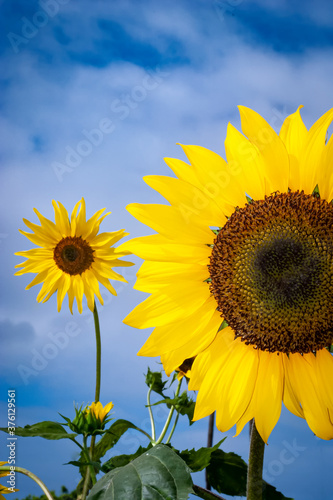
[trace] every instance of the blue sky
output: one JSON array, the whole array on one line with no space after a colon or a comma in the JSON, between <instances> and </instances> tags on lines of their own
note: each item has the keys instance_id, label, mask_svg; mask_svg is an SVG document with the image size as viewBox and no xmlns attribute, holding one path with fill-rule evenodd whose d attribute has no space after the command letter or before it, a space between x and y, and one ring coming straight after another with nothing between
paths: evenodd
<instances>
[{"instance_id":1,"label":"blue sky","mask_svg":"<svg viewBox=\"0 0 333 500\"><path fill-rule=\"evenodd\" d=\"M36 304L36 290L24 291L30 276L13 277L14 265L21 261L13 252L30 248L29 242L19 234L23 217L36 222L33 206L48 218L53 218L52 199L61 201L69 210L84 195L90 216L103 206L113 213L102 224L104 232L125 228L133 236L148 234L150 230L136 222L124 209L131 202L161 202L161 197L145 185L141 177L150 174L169 175L163 157L184 158L177 143L197 144L211 149L224 156L224 142L228 121L239 127L238 104L258 110L277 131L286 116L303 104L302 116L308 127L332 105L333 55L333 13L328 2L295 1L201 0L155 1L57 0L23 1L0 1L1 40L0 123L2 139L0 149L2 184L0 242L2 295L0 325L2 352L1 401L2 426L6 424L6 398L9 387L17 389L17 425L58 419L58 413L73 416L73 401L90 403L94 393L94 331L90 312L70 314L66 307L58 315L54 296L45 304ZM147 425L147 414L144 408L146 393L143 375L148 364L157 368L156 361L135 356L148 335L149 331L135 331L121 321L144 296L132 289L140 260L135 258L136 266L125 270L129 285L117 284L118 298L105 295L105 307L99 308L102 332L103 358L102 402L114 401L115 417L133 420L138 425ZM305 422L284 410L270 438L265 460L265 478L294 500L332 499L331 476L333 445L315 438ZM76 448L70 443L44 441L40 439L20 439L17 445L19 464L33 471L58 492L61 484L73 489L78 478L72 466L62 464L75 458ZM184 422L175 438L175 447L199 447L205 445L207 421L200 421L188 429ZM224 448L248 457L248 437L246 428L238 438L232 438L234 431L228 432ZM133 452L143 442L131 432L118 446L119 453ZM19 477L19 497L40 492L30 480ZM284 464L285 449L294 449L294 460ZM1 461L6 459L6 436L1 436Z\"/></svg>"}]
</instances>

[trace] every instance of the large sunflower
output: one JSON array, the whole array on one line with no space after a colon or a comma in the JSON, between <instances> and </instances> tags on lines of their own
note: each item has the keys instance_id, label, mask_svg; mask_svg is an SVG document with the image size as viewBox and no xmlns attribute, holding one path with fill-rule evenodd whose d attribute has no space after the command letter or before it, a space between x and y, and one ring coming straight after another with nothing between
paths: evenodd
<instances>
[{"instance_id":1,"label":"large sunflower","mask_svg":"<svg viewBox=\"0 0 333 500\"><path fill-rule=\"evenodd\" d=\"M156 327L139 354L149 356L160 356L168 375L187 359L195 357L191 370L189 388L198 391L194 420L199 419L216 411L217 426L223 432L237 424L237 435L249 420L254 418L259 432L265 443L280 416L282 401L292 413L306 419L313 432L323 439L333 439L333 359L328 349L333 339L333 139L327 140L327 129L333 118L333 110L329 111L307 131L298 110L286 119L278 136L262 117L248 108L240 107L243 135L229 124L225 143L227 162L215 153L199 146L182 146L190 164L174 159L165 159L177 177L147 176L144 181L167 199L169 206L132 204L127 208L133 216L160 233L135 239L121 246L122 250L129 250L146 260L139 271L135 289L152 294L128 315L124 322L138 328Z\"/></svg>"},{"instance_id":2,"label":"large sunflower","mask_svg":"<svg viewBox=\"0 0 333 500\"><path fill-rule=\"evenodd\" d=\"M60 311L66 292L68 295L71 313L75 296L79 312L82 313L82 299L85 294L89 310L94 310L95 295L103 305L103 300L99 288L99 283L103 285L115 296L116 292L109 280L127 281L111 268L121 266L132 266L130 262L119 260L122 256L129 255L128 251L119 252L111 246L128 234L123 230L98 234L101 223L110 212L103 215L104 209L99 210L86 222L86 210L84 198L75 205L70 220L67 211L60 202L52 202L55 213L55 223L45 218L34 208L41 224L40 226L23 219L24 223L34 232L30 233L21 230L19 231L40 248L15 253L28 259L15 267L22 269L15 274L20 275L27 273L38 273L26 289L43 282L42 287L37 297L37 301L46 302L57 290L57 297L58 311Z\"/></svg>"}]
</instances>

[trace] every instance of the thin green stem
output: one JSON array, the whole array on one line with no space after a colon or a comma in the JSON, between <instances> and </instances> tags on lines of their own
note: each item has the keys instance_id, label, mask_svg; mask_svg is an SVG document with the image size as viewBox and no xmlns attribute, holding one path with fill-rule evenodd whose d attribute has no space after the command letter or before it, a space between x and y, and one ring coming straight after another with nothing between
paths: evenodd
<instances>
[{"instance_id":1,"label":"thin green stem","mask_svg":"<svg viewBox=\"0 0 333 500\"><path fill-rule=\"evenodd\" d=\"M96 482L96 477L95 473L94 468L92 465L88 465L86 471L86 472L82 493L81 500L85 500L88 492L89 490L89 486L90 480L91 478L93 484L97 483ZM92 460L91 450L91 446L90 445L90 450L88 449L87 440L87 436L83 436L83 447L84 453L88 463Z\"/></svg>"},{"instance_id":2,"label":"thin green stem","mask_svg":"<svg viewBox=\"0 0 333 500\"><path fill-rule=\"evenodd\" d=\"M48 500L54 500L51 494L45 484L34 474L28 470L27 469L15 466L15 472L18 472L29 477L37 483L40 487L46 496ZM12 466L0 466L0 471L5 471L12 472Z\"/></svg>"},{"instance_id":3,"label":"thin green stem","mask_svg":"<svg viewBox=\"0 0 333 500\"><path fill-rule=\"evenodd\" d=\"M156 438L155 424L153 415L152 411L151 406L150 396L152 391L152 386L151 386L148 391L147 396L147 403L148 409L151 425L151 434L152 432L151 439L154 443Z\"/></svg>"},{"instance_id":4,"label":"thin green stem","mask_svg":"<svg viewBox=\"0 0 333 500\"><path fill-rule=\"evenodd\" d=\"M214 428L215 420L215 412L214 412L210 415L209 420L208 431L207 442L207 446L208 448L212 447L213 443ZM211 486L209 482L208 476L207 469L205 471L206 489L210 491L211 490Z\"/></svg>"},{"instance_id":5,"label":"thin green stem","mask_svg":"<svg viewBox=\"0 0 333 500\"><path fill-rule=\"evenodd\" d=\"M101 340L99 320L96 304L96 301L94 305L94 310L93 312L95 329L96 343L96 376L95 399L96 404L98 402L100 398L101 376Z\"/></svg>"},{"instance_id":6,"label":"thin green stem","mask_svg":"<svg viewBox=\"0 0 333 500\"><path fill-rule=\"evenodd\" d=\"M96 302L94 304L94 309L93 313L95 330L96 346L96 373L95 396L95 402L97 403L100 399L101 377L101 339L99 319L98 314ZM94 485L96 482L96 478L93 466L86 467L87 469L83 489L82 496L81 500L85 500L87 494L89 489L89 485L90 477ZM88 454L88 459L92 460L94 451L95 443L95 435L91 439L90 450ZM86 448L86 441L83 446Z\"/></svg>"},{"instance_id":7,"label":"thin green stem","mask_svg":"<svg viewBox=\"0 0 333 500\"><path fill-rule=\"evenodd\" d=\"M247 500L262 500L263 483L262 476L264 456L265 444L257 430L256 426L253 420L252 425L250 444L249 461L247 481Z\"/></svg>"},{"instance_id":8,"label":"thin green stem","mask_svg":"<svg viewBox=\"0 0 333 500\"><path fill-rule=\"evenodd\" d=\"M168 416L163 429L159 437L155 443L155 445L160 444L162 441L167 431L173 416L173 414L175 410L175 406L173 404L172 406ZM182 379L180 379L175 393L175 397L177 397L179 394L182 382Z\"/></svg>"},{"instance_id":9,"label":"thin green stem","mask_svg":"<svg viewBox=\"0 0 333 500\"><path fill-rule=\"evenodd\" d=\"M193 491L195 495L205 500L225 500L225 498L218 495L202 487L195 485L193 485Z\"/></svg>"},{"instance_id":10,"label":"thin green stem","mask_svg":"<svg viewBox=\"0 0 333 500\"><path fill-rule=\"evenodd\" d=\"M165 443L166 444L168 444L171 440L173 434L176 428L178 422L179 416L179 412L177 412L176 419L175 417L174 423L172 427L168 437Z\"/></svg>"}]
</instances>

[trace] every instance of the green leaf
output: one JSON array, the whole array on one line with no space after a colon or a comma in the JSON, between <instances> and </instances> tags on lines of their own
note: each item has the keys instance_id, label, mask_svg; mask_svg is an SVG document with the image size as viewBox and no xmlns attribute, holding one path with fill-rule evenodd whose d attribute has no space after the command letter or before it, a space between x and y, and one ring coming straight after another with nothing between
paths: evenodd
<instances>
[{"instance_id":1,"label":"green leaf","mask_svg":"<svg viewBox=\"0 0 333 500\"><path fill-rule=\"evenodd\" d=\"M101 468L100 463L96 462L78 461L71 461L63 465L72 465L76 466L80 468L83 467L92 466L96 469L98 470Z\"/></svg>"},{"instance_id":2,"label":"green leaf","mask_svg":"<svg viewBox=\"0 0 333 500\"><path fill-rule=\"evenodd\" d=\"M108 473L99 480L93 487L88 497L88 500L170 500L187 500L190 493L193 493L190 471L184 461L173 451L168 446L162 445L157 445L125 466L117 468Z\"/></svg>"},{"instance_id":3,"label":"green leaf","mask_svg":"<svg viewBox=\"0 0 333 500\"><path fill-rule=\"evenodd\" d=\"M148 371L146 375L145 382L149 388L150 388L155 392L159 394L163 397L165 397L163 393L163 391L167 382L167 381L162 382L162 372L152 372L148 366Z\"/></svg>"},{"instance_id":4,"label":"green leaf","mask_svg":"<svg viewBox=\"0 0 333 500\"><path fill-rule=\"evenodd\" d=\"M219 448L219 447L226 438L221 439L214 447L204 447L197 450L194 449L190 450L184 450L180 452L177 452L180 457L184 460L191 470L192 472L196 472L200 471L204 469L209 465L211 458L211 454Z\"/></svg>"},{"instance_id":5,"label":"green leaf","mask_svg":"<svg viewBox=\"0 0 333 500\"><path fill-rule=\"evenodd\" d=\"M118 467L122 467L126 465L136 458L140 456L147 451L152 448L151 442L146 448L140 446L137 451L133 454L129 455L124 454L113 457L103 464L102 469L103 472L106 473Z\"/></svg>"},{"instance_id":6,"label":"green leaf","mask_svg":"<svg viewBox=\"0 0 333 500\"><path fill-rule=\"evenodd\" d=\"M69 434L63 427L60 423L49 421L45 421L31 425L27 425L24 427L17 427L15 431L15 436L32 437L40 437L51 440L57 440L66 438L71 439L75 438L78 434ZM9 430L6 428L0 428L2 431L6 432Z\"/></svg>"},{"instance_id":7,"label":"green leaf","mask_svg":"<svg viewBox=\"0 0 333 500\"><path fill-rule=\"evenodd\" d=\"M193 419L193 415L195 406L195 402L190 398L189 398L186 390L181 395L176 397L172 398L165 397L164 399L157 402L150 406L155 406L161 404L166 404L168 408L175 405L175 410L182 415L187 415L190 425L194 424Z\"/></svg>"},{"instance_id":8,"label":"green leaf","mask_svg":"<svg viewBox=\"0 0 333 500\"><path fill-rule=\"evenodd\" d=\"M104 456L106 452L114 446L118 441L123 434L130 428L135 429L142 432L142 430L129 421L122 419L118 419L113 423L103 436L95 447L93 457L94 460L97 460Z\"/></svg>"},{"instance_id":9,"label":"green leaf","mask_svg":"<svg viewBox=\"0 0 333 500\"><path fill-rule=\"evenodd\" d=\"M227 453L222 450L218 449L211 454L211 461L207 468L207 474L208 480L212 487L219 492L233 496L246 496L247 468L246 462L239 456L232 452ZM276 490L276 488L264 481L263 488L263 500L293 500L293 499L286 497L281 493Z\"/></svg>"},{"instance_id":10,"label":"green leaf","mask_svg":"<svg viewBox=\"0 0 333 500\"><path fill-rule=\"evenodd\" d=\"M220 493L224 493L230 495L246 496L247 469L247 465L241 457L232 452L227 453L219 449L212 453L210 463L207 468L207 477L210 485Z\"/></svg>"},{"instance_id":11,"label":"green leaf","mask_svg":"<svg viewBox=\"0 0 333 500\"><path fill-rule=\"evenodd\" d=\"M284 496L281 492L277 491L276 488L265 481L263 481L263 500L295 500L292 498Z\"/></svg>"}]
</instances>

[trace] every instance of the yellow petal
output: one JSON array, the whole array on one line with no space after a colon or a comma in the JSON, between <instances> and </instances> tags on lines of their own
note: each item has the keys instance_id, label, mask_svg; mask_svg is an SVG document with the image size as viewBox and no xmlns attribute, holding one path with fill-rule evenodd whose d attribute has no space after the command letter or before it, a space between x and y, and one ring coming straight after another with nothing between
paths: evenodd
<instances>
[{"instance_id":1,"label":"yellow petal","mask_svg":"<svg viewBox=\"0 0 333 500\"><path fill-rule=\"evenodd\" d=\"M315 364L315 356L311 353L303 355L296 353L289 355L289 374L292 385L303 409L305 418L312 431L319 437L326 440L333 439L333 428L328 409L321 397L321 389L318 382L317 372Z\"/></svg>"},{"instance_id":2,"label":"yellow petal","mask_svg":"<svg viewBox=\"0 0 333 500\"><path fill-rule=\"evenodd\" d=\"M70 236L70 224L67 210L65 208L60 202L57 202L53 200L52 202L55 214L55 221L58 228L60 232L62 237L65 237Z\"/></svg>"},{"instance_id":3,"label":"yellow petal","mask_svg":"<svg viewBox=\"0 0 333 500\"><path fill-rule=\"evenodd\" d=\"M154 204L148 205L136 204L132 204L126 207L130 213L141 222L147 225L156 231L169 238L178 242L212 244L214 239L214 234L206 224L199 225L186 219L184 215L177 208L169 206Z\"/></svg>"},{"instance_id":4,"label":"yellow petal","mask_svg":"<svg viewBox=\"0 0 333 500\"><path fill-rule=\"evenodd\" d=\"M259 355L259 366L254 397L255 405L255 422L257 429L263 440L266 444L270 434L275 426L280 416L281 411L284 380L284 374L283 361L281 355L265 351L261 351Z\"/></svg>"},{"instance_id":5,"label":"yellow petal","mask_svg":"<svg viewBox=\"0 0 333 500\"><path fill-rule=\"evenodd\" d=\"M81 235L83 239L87 239L89 241L93 240L97 234L101 223L111 212L108 212L103 215L102 215L105 210L105 208L98 210L88 221L87 221L84 229L82 235Z\"/></svg>"},{"instance_id":6,"label":"yellow petal","mask_svg":"<svg viewBox=\"0 0 333 500\"><path fill-rule=\"evenodd\" d=\"M317 370L318 381L322 397L326 405L332 409L333 409L333 383L332 385L333 377L333 357L331 353L329 353L327 349L322 349L316 352L315 363Z\"/></svg>"},{"instance_id":7,"label":"yellow petal","mask_svg":"<svg viewBox=\"0 0 333 500\"><path fill-rule=\"evenodd\" d=\"M193 166L188 164L182 160L171 158L163 158L166 163L172 170L179 179L187 182L195 186L200 189L202 188L202 183L201 183Z\"/></svg>"},{"instance_id":8,"label":"yellow petal","mask_svg":"<svg viewBox=\"0 0 333 500\"><path fill-rule=\"evenodd\" d=\"M51 221L38 212L38 210L34 208L34 211L39 219L41 223L41 227L49 237L58 241L61 239L61 232L60 232L58 227Z\"/></svg>"},{"instance_id":9,"label":"yellow petal","mask_svg":"<svg viewBox=\"0 0 333 500\"><path fill-rule=\"evenodd\" d=\"M295 387L293 387L292 382L293 378L290 375L290 365L287 354L283 354L283 359L285 375L285 383L284 388L283 401L286 407L290 412L299 417L304 418L304 413L302 408L300 404L299 398L297 396L297 388L295 394Z\"/></svg>"},{"instance_id":10,"label":"yellow petal","mask_svg":"<svg viewBox=\"0 0 333 500\"><path fill-rule=\"evenodd\" d=\"M296 112L287 117L282 126L279 135L285 146L289 155L290 167L289 180L288 184L290 189L295 191L300 189L301 183L301 174L299 162L299 159L306 143L307 135L307 130L303 122L300 113L300 109L304 106L299 106Z\"/></svg>"},{"instance_id":11,"label":"yellow petal","mask_svg":"<svg viewBox=\"0 0 333 500\"><path fill-rule=\"evenodd\" d=\"M265 170L265 165L257 147L248 140L234 127L229 123L227 131L227 136L225 142L225 146L228 164L233 171L238 184L242 187L242 191L254 199L263 199L265 195L265 184L264 180Z\"/></svg>"},{"instance_id":12,"label":"yellow petal","mask_svg":"<svg viewBox=\"0 0 333 500\"><path fill-rule=\"evenodd\" d=\"M165 371L168 376L174 371L183 363L185 359L191 358L196 356L208 347L213 341L217 334L221 321L219 313L215 312L208 323L201 330L200 337L198 334L195 341L190 340L179 348L161 355L161 359Z\"/></svg>"},{"instance_id":13,"label":"yellow petal","mask_svg":"<svg viewBox=\"0 0 333 500\"><path fill-rule=\"evenodd\" d=\"M135 289L145 292L151 293L158 290L163 286L174 283L176 287L179 281L187 281L189 287L198 282L202 282L209 278L209 274L207 266L198 264L195 265L189 264L169 262L163 264L155 262L145 261L140 268L137 274L137 280L134 286Z\"/></svg>"},{"instance_id":14,"label":"yellow petal","mask_svg":"<svg viewBox=\"0 0 333 500\"><path fill-rule=\"evenodd\" d=\"M155 235L145 236L136 238L124 243L117 248L123 251L127 251L127 250L141 258L153 261L168 262L177 262L190 263L199 262L208 264L211 253L211 248L204 243L195 245L177 242L157 234Z\"/></svg>"},{"instance_id":15,"label":"yellow petal","mask_svg":"<svg viewBox=\"0 0 333 500\"><path fill-rule=\"evenodd\" d=\"M157 356L175 350L191 341L193 349L197 350L196 346L201 343L203 333L202 333L216 311L216 302L214 298L210 297L207 301L189 316L174 323L157 327L150 336L138 354L142 356ZM216 333L221 322L220 314L217 312L217 326ZM191 354L186 357L191 357Z\"/></svg>"},{"instance_id":16,"label":"yellow petal","mask_svg":"<svg viewBox=\"0 0 333 500\"><path fill-rule=\"evenodd\" d=\"M321 198L326 199L329 203L333 198L333 171L332 167L333 161L333 134L324 148L322 156L320 168L318 168L318 183L320 195Z\"/></svg>"},{"instance_id":17,"label":"yellow petal","mask_svg":"<svg viewBox=\"0 0 333 500\"><path fill-rule=\"evenodd\" d=\"M210 295L209 286L205 283L198 283L196 286L189 290L186 285L180 283L176 289L173 285L164 287L160 292L149 297L135 308L124 320L125 323L136 328L148 328L154 326L161 326L175 322L182 318L188 317L208 299Z\"/></svg>"},{"instance_id":18,"label":"yellow petal","mask_svg":"<svg viewBox=\"0 0 333 500\"><path fill-rule=\"evenodd\" d=\"M302 152L300 159L301 183L301 189L303 189L306 194L312 194L315 187L318 182L318 177L321 185L324 183L322 178L323 166L323 159L325 151L325 145L327 130L333 119L333 108L327 112L318 120L313 125L310 129L307 135L306 145Z\"/></svg>"},{"instance_id":19,"label":"yellow petal","mask_svg":"<svg viewBox=\"0 0 333 500\"><path fill-rule=\"evenodd\" d=\"M189 389L192 390L199 388L193 420L197 420L211 414L217 407L217 398L219 394L221 379L220 373L227 359L234 354L239 344L233 340L234 334L231 328L227 327L220 332L206 350L198 354L191 368L191 378L189 384Z\"/></svg>"},{"instance_id":20,"label":"yellow petal","mask_svg":"<svg viewBox=\"0 0 333 500\"><path fill-rule=\"evenodd\" d=\"M76 274L73 278L72 283L74 295L76 299L78 310L81 315L82 312L82 302L84 291L84 285L82 280L80 276Z\"/></svg>"},{"instance_id":21,"label":"yellow petal","mask_svg":"<svg viewBox=\"0 0 333 500\"><path fill-rule=\"evenodd\" d=\"M242 130L246 137L257 147L266 166L266 175L268 182L269 194L277 191L284 192L288 192L289 166L289 159L287 151L282 141L272 128L259 114L252 110L243 106L239 106L241 118Z\"/></svg>"},{"instance_id":22,"label":"yellow petal","mask_svg":"<svg viewBox=\"0 0 333 500\"><path fill-rule=\"evenodd\" d=\"M36 230L35 234L32 234L19 229L19 232L25 236L31 241L35 244L41 247L48 248L54 248L54 247L57 243L57 242L56 238L50 237L49 235L45 235L40 232ZM27 226L31 228L32 228L33 224L23 219Z\"/></svg>"},{"instance_id":23,"label":"yellow petal","mask_svg":"<svg viewBox=\"0 0 333 500\"><path fill-rule=\"evenodd\" d=\"M223 432L228 430L236 424L246 410L252 397L256 383L259 360L258 357L258 351L238 341L234 341L235 343L233 352L228 357L221 367L219 389L216 395L217 408L216 413L216 426Z\"/></svg>"},{"instance_id":24,"label":"yellow petal","mask_svg":"<svg viewBox=\"0 0 333 500\"><path fill-rule=\"evenodd\" d=\"M228 205L234 207L243 207L246 203L246 198L244 193L233 176L233 173L224 159L215 153L205 148L198 146L189 146L181 145L185 153L196 170L197 176L201 180L202 188L201 188L204 193L212 197L221 208L224 213L228 216L231 214L225 212Z\"/></svg>"},{"instance_id":25,"label":"yellow petal","mask_svg":"<svg viewBox=\"0 0 333 500\"><path fill-rule=\"evenodd\" d=\"M225 217L221 209L211 198L206 195L199 189L188 182L170 177L160 176L147 176L143 178L147 184L158 192L172 205L178 208L187 223L191 223L204 224L211 227L214 226L221 227L225 222Z\"/></svg>"},{"instance_id":26,"label":"yellow petal","mask_svg":"<svg viewBox=\"0 0 333 500\"><path fill-rule=\"evenodd\" d=\"M57 304L58 312L60 312L62 304L63 301L66 294L67 293L71 283L70 276L69 274L63 273L58 285L57 300Z\"/></svg>"}]
</instances>

